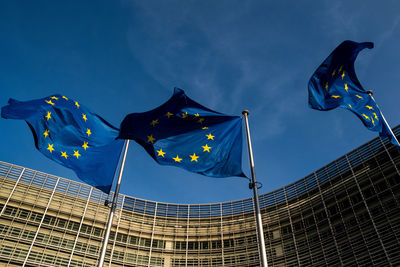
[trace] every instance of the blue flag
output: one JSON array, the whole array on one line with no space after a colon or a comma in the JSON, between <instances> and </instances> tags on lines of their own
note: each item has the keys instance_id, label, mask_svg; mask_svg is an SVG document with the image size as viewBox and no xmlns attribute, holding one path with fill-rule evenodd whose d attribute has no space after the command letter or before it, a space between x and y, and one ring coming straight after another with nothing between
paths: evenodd
<instances>
[{"instance_id":1,"label":"blue flag","mask_svg":"<svg viewBox=\"0 0 400 267\"><path fill-rule=\"evenodd\" d=\"M356 75L354 68L354 63L357 56L360 51L366 48L373 49L373 43L369 42L359 43L351 41L344 41L330 54L314 73L310 79L308 84L309 100L309 106L314 109L325 111L340 107L347 109L354 113L363 123L369 130L379 132L380 137L388 137L392 144L400 147L400 145L384 118L378 106L371 95L361 85Z\"/></svg>"},{"instance_id":2,"label":"blue flag","mask_svg":"<svg viewBox=\"0 0 400 267\"><path fill-rule=\"evenodd\" d=\"M33 133L36 148L49 158L64 166L74 170L78 177L85 182L101 190L106 193L110 191L115 171L118 164L119 158L123 145L123 140L115 140L118 134L118 129L115 128L99 116L91 112L76 101L60 95L54 95L41 99L23 102L12 99L9 100L9 105L2 107L1 116L7 119L20 119L26 121Z\"/></svg>"},{"instance_id":3,"label":"blue flag","mask_svg":"<svg viewBox=\"0 0 400 267\"><path fill-rule=\"evenodd\" d=\"M242 117L225 115L209 109L197 103L186 96L183 90L175 88L174 94L167 102L155 109L142 113L133 113L126 116L121 125L119 138L136 140L160 165L171 165L183 168L189 171L212 177L244 176L241 168L242 154Z\"/></svg>"}]
</instances>

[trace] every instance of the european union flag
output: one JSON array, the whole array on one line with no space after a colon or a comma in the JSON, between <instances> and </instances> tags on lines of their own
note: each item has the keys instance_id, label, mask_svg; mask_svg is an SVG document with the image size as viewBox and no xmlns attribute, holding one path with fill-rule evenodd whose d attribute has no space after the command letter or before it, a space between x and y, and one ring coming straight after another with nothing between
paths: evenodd
<instances>
[{"instance_id":1,"label":"european union flag","mask_svg":"<svg viewBox=\"0 0 400 267\"><path fill-rule=\"evenodd\" d=\"M175 88L173 96L167 102L155 109L142 113L133 113L126 116L121 125L119 138L126 139L133 139L138 143L160 164L177 166L193 172L213 177L239 176L244 177L241 167L242 155L242 122L241 117L224 115L207 108L197 103L186 96L183 90Z\"/></svg>"},{"instance_id":2,"label":"european union flag","mask_svg":"<svg viewBox=\"0 0 400 267\"><path fill-rule=\"evenodd\" d=\"M60 95L54 95L41 99L23 102L12 99L9 100L9 105L2 107L1 116L7 119L20 119L26 121L33 133L36 148L49 158L64 166L73 169L78 177L85 182L101 190L106 193L110 191L115 171L118 164L119 158L123 145L123 140L115 140L118 134L118 129L115 128L99 116L91 112L76 101Z\"/></svg>"},{"instance_id":3,"label":"european union flag","mask_svg":"<svg viewBox=\"0 0 400 267\"><path fill-rule=\"evenodd\" d=\"M365 90L360 83L356 75L354 68L354 63L357 56L360 51L366 48L373 49L373 43L369 42L359 43L351 41L344 41L330 54L314 73L310 79L308 84L309 98L309 105L311 108L324 111L333 109L337 107L341 107L349 110L359 117L365 126L370 130L378 132L381 137L388 137L393 144L400 147L400 145L393 133L387 124L378 106L370 93Z\"/></svg>"}]
</instances>

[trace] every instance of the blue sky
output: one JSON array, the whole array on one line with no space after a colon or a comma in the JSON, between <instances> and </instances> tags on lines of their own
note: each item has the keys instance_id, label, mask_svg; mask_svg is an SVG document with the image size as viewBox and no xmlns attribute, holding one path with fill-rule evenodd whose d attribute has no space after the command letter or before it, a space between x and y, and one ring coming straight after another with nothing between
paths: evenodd
<instances>
[{"instance_id":1,"label":"blue sky","mask_svg":"<svg viewBox=\"0 0 400 267\"><path fill-rule=\"evenodd\" d=\"M77 100L117 127L128 113L148 111L160 105L172 95L174 87L180 87L195 101L222 113L238 115L245 109L250 110L250 125L256 166L257 180L264 184L259 193L266 193L298 180L375 137L377 133L368 131L352 113L340 109L324 112L308 109L307 83L313 72L337 45L346 40L375 42L375 49L361 51L356 64L356 72L365 89L372 89L376 100L391 126L400 124L400 115L398 101L400 94L400 2L394 1L192 1L0 1L0 105L5 106L10 97L20 100L31 100L58 93ZM235 177L219 179L200 176L175 167L160 166L138 145L131 142L121 188L121 193L151 200L178 203L211 203L251 197L252 193L248 188L247 180ZM0 160L76 180L73 172L48 159L35 149L30 129L21 121L0 119ZM247 151L243 150L243 169L249 175Z\"/></svg>"}]
</instances>

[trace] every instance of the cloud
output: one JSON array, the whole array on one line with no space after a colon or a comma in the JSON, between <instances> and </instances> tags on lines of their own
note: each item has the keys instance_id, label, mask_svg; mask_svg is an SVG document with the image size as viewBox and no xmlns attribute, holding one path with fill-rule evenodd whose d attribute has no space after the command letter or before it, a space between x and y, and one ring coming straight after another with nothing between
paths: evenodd
<instances>
[{"instance_id":1,"label":"cloud","mask_svg":"<svg viewBox=\"0 0 400 267\"><path fill-rule=\"evenodd\" d=\"M272 24L263 24L259 22L265 18L256 14L257 6L251 6L237 2L236 8L226 10L226 5L218 4L212 8L190 2L192 4L167 5L155 6L139 3L133 7L137 20L132 23L128 35L132 53L144 69L151 74L153 78L170 90L171 87L178 86L188 90L188 95L200 102L219 111L231 114L235 114L246 108L255 110L251 113L264 112L274 112L273 120L276 126L268 129L276 128L275 134L281 133L282 128L279 122L291 106L286 104L279 106L280 98L284 98L285 87L294 76L297 71L295 66L284 66L273 62L279 62L280 55L286 57L285 53L278 52L282 44L271 36L279 34ZM267 136L273 133L269 130Z\"/></svg>"},{"instance_id":2,"label":"cloud","mask_svg":"<svg viewBox=\"0 0 400 267\"><path fill-rule=\"evenodd\" d=\"M390 27L386 27L386 29L382 32L380 37L378 39L377 37L376 46L378 48L385 42L393 37L400 24L400 15L394 18L392 24L391 23Z\"/></svg>"},{"instance_id":3,"label":"cloud","mask_svg":"<svg viewBox=\"0 0 400 267\"><path fill-rule=\"evenodd\" d=\"M149 74L169 91L175 86L185 89L190 97L211 108L229 114L240 114L242 109L249 109L254 117L257 113L261 117L269 114L268 123L260 122L258 127L264 131L263 139L280 134L286 130L284 120L302 119L307 102L307 86L308 78L316 66L314 61L307 57L311 55L321 57L319 63L326 57L335 46L345 39L360 36L362 32L360 28L366 17L362 15L369 7L355 3L326 1L312 5L298 5L296 11L288 10L280 5L272 5L268 3L243 3L239 1L220 2L192 1L167 2L155 3L137 2L131 6L134 17L127 34L132 52L137 61ZM396 23L387 34L388 36L398 27ZM366 67L361 67L359 71L361 75ZM319 31L319 35L309 32L314 30ZM289 26L291 30L289 35L285 33Z\"/></svg>"}]
</instances>

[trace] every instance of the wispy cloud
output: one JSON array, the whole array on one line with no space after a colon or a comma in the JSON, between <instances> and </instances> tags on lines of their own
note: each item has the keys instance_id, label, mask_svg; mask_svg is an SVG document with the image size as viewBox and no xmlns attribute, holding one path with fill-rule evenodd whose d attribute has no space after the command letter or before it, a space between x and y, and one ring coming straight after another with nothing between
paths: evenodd
<instances>
[{"instance_id":1,"label":"wispy cloud","mask_svg":"<svg viewBox=\"0 0 400 267\"><path fill-rule=\"evenodd\" d=\"M249 8L246 4L220 16L221 9L189 5L175 6L176 10L172 10L167 6L151 6L139 4L135 6L137 18L141 23L132 23L128 36L132 51L135 57L152 76L156 80L167 88L177 86L192 90L188 94L200 102L225 113L236 114L245 108L251 109L253 114L274 114L269 117L268 127L265 127L265 137L281 133L284 129L282 122L292 111L296 97L289 101L285 95L291 89L286 87L294 85L290 82L300 75L296 66L279 64L279 56L287 57L281 51L279 55L274 55L282 44L276 42L271 36L279 33L274 29L274 25L269 25L267 29L256 21L247 21L258 7ZM138 28L137 25L146 25L146 29Z\"/></svg>"},{"instance_id":2,"label":"wispy cloud","mask_svg":"<svg viewBox=\"0 0 400 267\"><path fill-rule=\"evenodd\" d=\"M397 31L399 30L400 20L400 15L393 19L393 21L391 25L384 30L379 38L377 38L376 44L377 48L382 45L382 43L386 42L388 40L393 37L396 32Z\"/></svg>"},{"instance_id":3,"label":"wispy cloud","mask_svg":"<svg viewBox=\"0 0 400 267\"><path fill-rule=\"evenodd\" d=\"M233 8L226 9L227 2L215 3L211 7L208 2L180 1L175 4L165 3L150 4L146 2L137 2L131 6L135 16L128 33L132 53L148 73L168 90L177 85L187 90L188 95L211 108L230 114L238 114L243 109L250 109L253 115L268 116L268 123L264 121L257 122L258 131L263 131L263 139L280 134L286 130L284 121L299 120L304 116L304 109L307 105L307 82L316 64L306 56L316 53L317 48L326 47L333 48L345 39L357 39L363 36L361 26L366 18L363 14L367 8L356 3L325 1L311 7L303 4L296 7L301 9L295 13L284 8L276 10L267 3L250 4L237 1L228 2ZM382 38L393 34L398 26L398 19ZM321 49L317 52L325 51L317 65L330 53L329 49ZM321 33L318 40L313 39L312 29ZM293 28L287 36L283 31L289 27ZM365 71L366 67L360 67L360 75ZM370 60L371 57L364 57L360 60ZM266 14L258 10L269 10ZM276 20L284 24L275 24Z\"/></svg>"}]
</instances>

